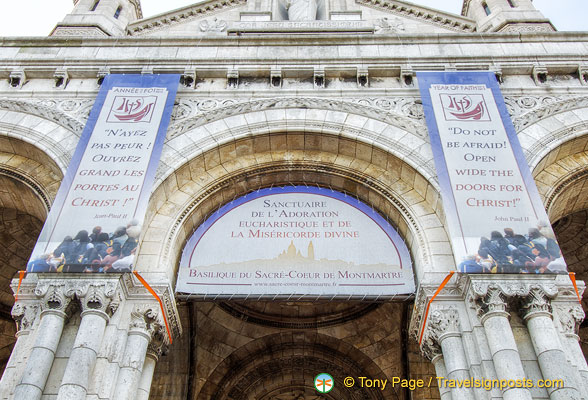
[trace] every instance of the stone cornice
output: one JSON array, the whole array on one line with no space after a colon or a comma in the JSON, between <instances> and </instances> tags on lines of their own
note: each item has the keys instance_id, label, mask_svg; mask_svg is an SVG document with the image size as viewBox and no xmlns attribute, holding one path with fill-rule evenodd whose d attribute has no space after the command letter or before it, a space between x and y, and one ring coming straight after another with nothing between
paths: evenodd
<instances>
[{"instance_id":1,"label":"stone cornice","mask_svg":"<svg viewBox=\"0 0 588 400\"><path fill-rule=\"evenodd\" d=\"M161 14L128 24L127 31L130 36L156 30L195 19L215 14L219 11L228 9L246 4L247 0L209 0L204 2L191 5L174 11Z\"/></svg>"},{"instance_id":2,"label":"stone cornice","mask_svg":"<svg viewBox=\"0 0 588 400\"><path fill-rule=\"evenodd\" d=\"M461 32L473 32L477 29L475 21L469 18L426 7L395 0L381 1L383 0L356 0L356 3L402 16L418 20L439 26L449 30Z\"/></svg>"},{"instance_id":3,"label":"stone cornice","mask_svg":"<svg viewBox=\"0 0 588 400\"><path fill-rule=\"evenodd\" d=\"M45 47L49 48L88 47L113 47L113 45L121 47L135 46L178 47L195 47L195 38L197 38L199 47L228 45L233 46L242 46L248 43L255 45L281 45L316 45L322 43L339 45L349 45L350 38L349 34L333 32L329 35L304 34L272 36L262 35L249 35L236 37L216 36L150 37L81 37L67 38L51 36L45 37L0 37L0 47L8 48L13 47L32 48ZM413 33L400 33L373 35L360 35L354 36L353 45L374 43L381 44L437 44L448 43L457 44L474 43L478 45L482 42L487 43L548 43L568 42L577 44L588 42L588 32L574 32L561 31L557 32L527 33L460 33L454 32L429 34ZM569 58L571 54L565 54Z\"/></svg>"}]
</instances>

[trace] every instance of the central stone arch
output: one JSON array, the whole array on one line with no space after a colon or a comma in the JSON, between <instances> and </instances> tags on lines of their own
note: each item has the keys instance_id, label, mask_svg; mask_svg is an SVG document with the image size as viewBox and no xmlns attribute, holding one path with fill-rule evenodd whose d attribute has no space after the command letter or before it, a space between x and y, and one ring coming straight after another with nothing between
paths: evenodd
<instances>
[{"instance_id":1,"label":"central stone arch","mask_svg":"<svg viewBox=\"0 0 588 400\"><path fill-rule=\"evenodd\" d=\"M444 215L436 183L430 170L432 159L427 142L416 135L365 117L322 110L304 110L291 114L285 110L266 110L216 121L168 140L162 157L158 185L151 198L137 264L141 274L164 275L174 284L182 250L196 228L220 207L245 194L263 188L294 185L311 185L329 188L348 194L371 206L394 226L409 248L417 281L426 273L446 274L454 264L448 237L443 225ZM225 370L249 359L237 351L244 346L261 346L264 337L274 340L285 335L323 335L330 348L337 351L347 347L354 355L353 360L373 360L372 370L383 377L406 376L407 326L410 306L404 303L319 302L231 302L214 303L189 302L180 305L180 317L192 336L181 340L183 350L173 349L175 361L166 367L184 375L190 391L186 396L193 400L215 395L223 379L230 379ZM262 393L250 388L241 390L239 396L253 394L263 399L278 398L310 390L308 377L303 375L304 384L284 380L284 385L276 384ZM278 364L326 366L327 356L316 358L310 347L273 364L267 363L259 367L267 371L280 368ZM234 389L243 385L259 370L250 364L234 382ZM336 398L367 398L358 392L352 396L340 387ZM164 373L156 374L155 380L164 387L168 382ZM238 397L236 393L217 393L219 399ZM382 398L397 398L393 391ZM306 124L310 120L323 120L317 124ZM249 128L247 135L241 129L244 125ZM276 342L277 349L287 342ZM399 157L403 151L410 156Z\"/></svg>"},{"instance_id":2,"label":"central stone arch","mask_svg":"<svg viewBox=\"0 0 588 400\"><path fill-rule=\"evenodd\" d=\"M339 135L311 132L290 132L286 133L268 133L245 137L219 145L193 158L174 170L158 187L152 196L147 217L147 227L137 264L145 272L165 272L170 280L175 280L180 254L184 244L190 235L211 213L232 200L249 192L267 187L293 184L322 186L347 193L370 205L395 226L411 251L417 276L425 271L447 271L453 263L451 249L442 221L444 216L437 189L411 165L379 147Z\"/></svg>"}]
</instances>

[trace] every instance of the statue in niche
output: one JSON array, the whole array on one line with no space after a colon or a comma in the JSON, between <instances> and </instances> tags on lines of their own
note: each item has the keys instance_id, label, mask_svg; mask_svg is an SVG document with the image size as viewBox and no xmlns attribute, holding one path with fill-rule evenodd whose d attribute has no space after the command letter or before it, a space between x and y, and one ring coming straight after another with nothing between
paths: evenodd
<instances>
[{"instance_id":1,"label":"statue in niche","mask_svg":"<svg viewBox=\"0 0 588 400\"><path fill-rule=\"evenodd\" d=\"M286 7L288 14L288 21L307 21L316 20L317 16L317 0L286 0Z\"/></svg>"}]
</instances>

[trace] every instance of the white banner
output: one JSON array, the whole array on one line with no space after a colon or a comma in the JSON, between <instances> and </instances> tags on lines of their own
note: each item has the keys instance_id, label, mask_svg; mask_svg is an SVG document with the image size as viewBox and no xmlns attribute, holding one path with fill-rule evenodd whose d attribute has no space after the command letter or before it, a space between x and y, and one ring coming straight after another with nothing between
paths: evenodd
<instances>
[{"instance_id":1,"label":"white banner","mask_svg":"<svg viewBox=\"0 0 588 400\"><path fill-rule=\"evenodd\" d=\"M179 79L179 75L109 75L104 81L102 87L48 218L38 240L27 268L29 272L122 272L131 270L145 212L171 113Z\"/></svg>"},{"instance_id":2,"label":"white banner","mask_svg":"<svg viewBox=\"0 0 588 400\"><path fill-rule=\"evenodd\" d=\"M378 213L356 199L327 189L300 187L287 187L260 190L231 202L201 225L189 241L183 253L176 291L181 293L192 294L205 298L220 296L257 298L290 297L296 298L307 297L391 297L414 292L413 275L408 250L396 232Z\"/></svg>"},{"instance_id":3,"label":"white banner","mask_svg":"<svg viewBox=\"0 0 588 400\"><path fill-rule=\"evenodd\" d=\"M489 272L514 273L566 273L566 267L535 185L493 74L486 72L480 73L466 72L462 73L419 73L418 77L445 208L456 262L462 272L482 273Z\"/></svg>"}]
</instances>

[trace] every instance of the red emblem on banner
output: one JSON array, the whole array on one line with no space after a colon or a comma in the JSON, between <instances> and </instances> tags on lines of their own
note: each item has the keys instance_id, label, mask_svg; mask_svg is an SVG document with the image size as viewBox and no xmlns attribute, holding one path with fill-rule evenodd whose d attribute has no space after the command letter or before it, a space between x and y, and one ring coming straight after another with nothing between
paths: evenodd
<instances>
[{"instance_id":1,"label":"red emblem on banner","mask_svg":"<svg viewBox=\"0 0 588 400\"><path fill-rule=\"evenodd\" d=\"M441 94L440 97L444 112L446 121L491 121L487 111L486 104L483 95L465 95L461 94L457 95L451 94Z\"/></svg>"},{"instance_id":2,"label":"red emblem on banner","mask_svg":"<svg viewBox=\"0 0 588 400\"><path fill-rule=\"evenodd\" d=\"M151 120L157 99L155 96L116 96L107 119L107 122L129 122L133 123L142 122L151 122Z\"/></svg>"}]
</instances>

